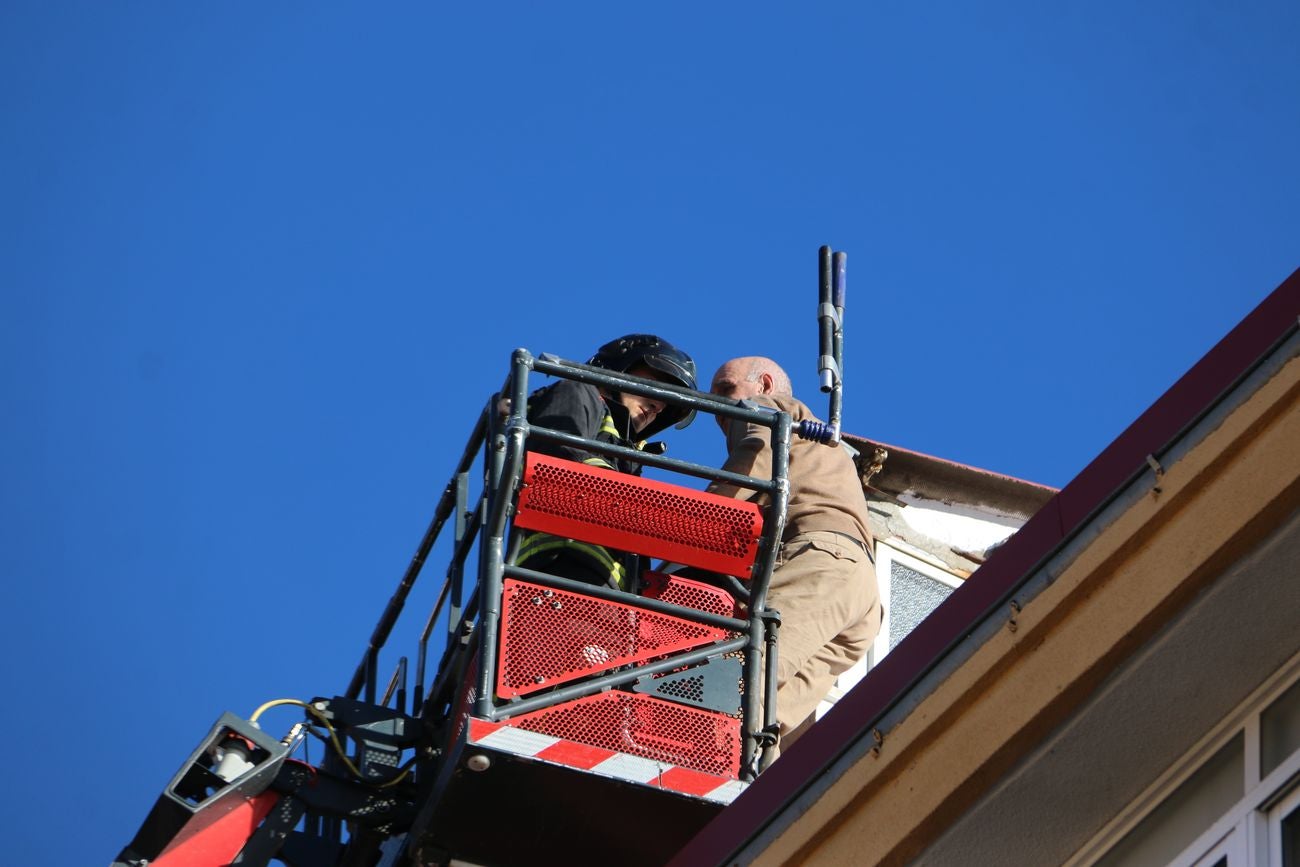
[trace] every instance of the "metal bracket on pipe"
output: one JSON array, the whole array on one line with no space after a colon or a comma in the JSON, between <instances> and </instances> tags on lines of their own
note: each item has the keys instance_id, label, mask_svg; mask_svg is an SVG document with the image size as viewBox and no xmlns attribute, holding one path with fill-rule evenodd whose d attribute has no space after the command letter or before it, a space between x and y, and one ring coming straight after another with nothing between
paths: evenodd
<instances>
[{"instance_id":1,"label":"metal bracket on pipe","mask_svg":"<svg viewBox=\"0 0 1300 867\"><path fill-rule=\"evenodd\" d=\"M821 379L821 391L826 392L832 390L835 384L841 380L841 370L833 356L820 356L819 367L819 371Z\"/></svg>"}]
</instances>

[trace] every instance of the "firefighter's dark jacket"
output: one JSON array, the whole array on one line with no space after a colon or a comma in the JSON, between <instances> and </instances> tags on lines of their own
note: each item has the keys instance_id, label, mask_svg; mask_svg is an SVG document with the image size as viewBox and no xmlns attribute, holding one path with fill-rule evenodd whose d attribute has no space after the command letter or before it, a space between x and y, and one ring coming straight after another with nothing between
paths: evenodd
<instances>
[{"instance_id":1,"label":"firefighter's dark jacket","mask_svg":"<svg viewBox=\"0 0 1300 867\"><path fill-rule=\"evenodd\" d=\"M594 385L567 380L561 380L534 393L529 399L527 416L531 425L548 428L603 442L639 449L640 444L632 439L630 414L622 404L612 400L606 401ZM535 438L528 443L529 450L640 476L642 466L633 462L596 454L558 443Z\"/></svg>"},{"instance_id":2,"label":"firefighter's dark jacket","mask_svg":"<svg viewBox=\"0 0 1300 867\"><path fill-rule=\"evenodd\" d=\"M630 413L616 400L606 401L594 385L561 380L530 395L527 414L530 424L576 435L588 439L639 449L643 445L630 438ZM597 544L561 538L538 532L524 533L518 552L517 564L588 582L627 590L635 555L613 552ZM528 450L639 476L642 468L637 463L591 452L539 438L531 438Z\"/></svg>"}]
</instances>

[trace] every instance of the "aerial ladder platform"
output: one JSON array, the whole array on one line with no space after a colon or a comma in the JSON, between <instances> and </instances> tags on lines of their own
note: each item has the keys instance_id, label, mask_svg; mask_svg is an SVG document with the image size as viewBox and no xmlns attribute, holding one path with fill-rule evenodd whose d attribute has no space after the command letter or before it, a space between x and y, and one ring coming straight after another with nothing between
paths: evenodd
<instances>
[{"instance_id":1,"label":"aerial ladder platform","mask_svg":"<svg viewBox=\"0 0 1300 867\"><path fill-rule=\"evenodd\" d=\"M294 867L444 867L448 865L587 864L654 865L664 863L754 780L774 755L777 614L764 604L788 497L789 414L518 348L501 389L488 398L414 556L376 626L347 688L342 695L269 701L247 718L224 713L165 788L135 836L111 867L191 867L284 864ZM573 380L771 429L772 477L756 478L529 424L525 409L537 375ZM542 532L637 555L630 590L596 586L515 565L516 540L525 531ZM413 654L400 656L385 681L378 672L388 641L440 538L448 565ZM838 261L839 294L830 294L829 251L823 247L822 320L833 313L834 329L823 329L822 361L834 361L832 424L798 432L834 445L838 437L839 314L842 310L842 259ZM536 452L541 443L556 443L654 468L659 478L643 478ZM261 729L263 712L284 703L301 707L304 717L279 739ZM761 493L764 507L679 484L681 476L694 484L719 480ZM325 758L314 765L293 756L309 736L326 744Z\"/></svg>"},{"instance_id":2,"label":"aerial ladder platform","mask_svg":"<svg viewBox=\"0 0 1300 867\"><path fill-rule=\"evenodd\" d=\"M286 864L297 865L594 863L655 864L664 862L756 776L774 739L774 665L775 615L762 606L783 514L785 460L777 460L773 479L756 479L530 425L521 410L502 415L499 406L526 407L530 374L541 373L641 394L769 426L784 458L790 434L790 418L676 387L517 349L505 389L488 401L426 534L344 694L302 702L305 720L281 740L269 736L251 719L225 714L166 788L144 825L114 865ZM510 540L522 530L540 531L639 555L636 594L513 566ZM377 678L380 654L438 536L451 528L451 563L415 653L415 691L407 696L408 657L401 657L385 690ZM764 512L752 503L529 451L528 443L553 440L706 480L721 479L765 492L775 505ZM298 740L314 733L333 750L318 768L289 758ZM444 649L427 692L422 688L431 637L442 620L449 621ZM648 568L655 560L673 565L674 575Z\"/></svg>"}]
</instances>

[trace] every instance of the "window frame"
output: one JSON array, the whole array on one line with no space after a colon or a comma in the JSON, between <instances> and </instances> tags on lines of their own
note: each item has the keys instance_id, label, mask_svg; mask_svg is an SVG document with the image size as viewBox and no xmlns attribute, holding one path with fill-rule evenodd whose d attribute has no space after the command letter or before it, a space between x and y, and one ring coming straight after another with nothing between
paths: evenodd
<instances>
[{"instance_id":1,"label":"window frame","mask_svg":"<svg viewBox=\"0 0 1300 867\"><path fill-rule=\"evenodd\" d=\"M869 655L868 671L889 653L890 621L892 614L892 588L891 571L895 562L922 575L945 585L954 591L964 583L964 578L917 556L890 539L877 539L875 549L875 566L883 613L881 625Z\"/></svg>"},{"instance_id":2,"label":"window frame","mask_svg":"<svg viewBox=\"0 0 1300 867\"><path fill-rule=\"evenodd\" d=\"M1243 796L1166 864L1170 867L1210 867L1227 854L1229 867L1280 867L1280 819L1300 807L1300 748L1293 752L1265 777L1261 779L1261 715L1300 679L1300 653L1282 665L1240 704L1144 790L1066 862L1066 867L1089 867L1102 859L1236 735L1243 733Z\"/></svg>"},{"instance_id":3,"label":"window frame","mask_svg":"<svg viewBox=\"0 0 1300 867\"><path fill-rule=\"evenodd\" d=\"M871 648L865 656L837 678L829 693L822 700L815 711L815 718L819 719L854 686L889 652L889 618L892 607L890 603L891 591L890 572L894 561L926 577L944 584L954 590L964 582L964 578L922 559L890 540L877 538L874 548L874 565L882 610L881 626Z\"/></svg>"},{"instance_id":4,"label":"window frame","mask_svg":"<svg viewBox=\"0 0 1300 867\"><path fill-rule=\"evenodd\" d=\"M1285 867L1282 857L1282 847L1281 826L1284 819L1294 814L1300 822L1300 785L1296 785L1297 780L1291 780L1289 790L1272 799L1268 810L1264 817L1267 824L1267 840L1268 864L1278 867ZM1299 751L1288 758L1288 762L1300 755Z\"/></svg>"}]
</instances>

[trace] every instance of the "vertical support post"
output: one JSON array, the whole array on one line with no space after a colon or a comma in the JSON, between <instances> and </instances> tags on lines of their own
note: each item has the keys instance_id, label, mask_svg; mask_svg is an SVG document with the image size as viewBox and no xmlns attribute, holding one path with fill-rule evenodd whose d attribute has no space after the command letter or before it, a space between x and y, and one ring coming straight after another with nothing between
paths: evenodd
<instances>
[{"instance_id":1,"label":"vertical support post","mask_svg":"<svg viewBox=\"0 0 1300 867\"><path fill-rule=\"evenodd\" d=\"M833 432L833 439L838 441L841 421L843 382L843 314L846 290L847 253L836 251L833 255L831 303L834 309L833 326L832 354L834 367L834 383L831 391L829 416L828 421Z\"/></svg>"},{"instance_id":2,"label":"vertical support post","mask_svg":"<svg viewBox=\"0 0 1300 867\"><path fill-rule=\"evenodd\" d=\"M839 375L834 356L834 342L835 322L832 289L832 252L830 246L821 246L818 255L819 277L818 283L819 289L818 322L819 326L819 361L818 366L820 390L824 393L831 393Z\"/></svg>"},{"instance_id":3,"label":"vertical support post","mask_svg":"<svg viewBox=\"0 0 1300 867\"><path fill-rule=\"evenodd\" d=\"M776 723L776 691L777 653L776 626L769 621L766 600L776 554L782 539L789 498L789 450L792 433L792 422L789 413L777 412L771 434L773 491L760 547L760 559L765 564L761 573L751 577L751 591L749 603L750 630L745 660L746 691L743 723L745 739L742 767L745 773L750 773L762 741L759 736L761 731ZM769 745L762 748L761 766L765 767L772 759ZM760 665L763 648L766 648L766 665Z\"/></svg>"},{"instance_id":4,"label":"vertical support post","mask_svg":"<svg viewBox=\"0 0 1300 867\"><path fill-rule=\"evenodd\" d=\"M494 414L488 445L488 478L484 500L486 511L480 544L479 608L480 614L479 639L480 664L477 676L474 715L483 718L492 718L494 711L493 697L495 688L502 596L506 525L522 472L524 447L528 426L526 418L528 375L533 363L532 355L522 348L514 351L509 385L510 413L503 432L499 426L499 414Z\"/></svg>"},{"instance_id":5,"label":"vertical support post","mask_svg":"<svg viewBox=\"0 0 1300 867\"><path fill-rule=\"evenodd\" d=\"M832 253L830 247L822 246L819 250L819 297L818 310L819 354L818 369L821 392L830 393L828 421L824 423L806 419L799 424L798 432L801 437L832 446L840 445L842 394L843 340L842 319L846 285L847 254L840 252Z\"/></svg>"},{"instance_id":6,"label":"vertical support post","mask_svg":"<svg viewBox=\"0 0 1300 867\"><path fill-rule=\"evenodd\" d=\"M371 645L367 652L365 667L365 701L369 704L375 704L377 695L377 673L379 650L378 646Z\"/></svg>"},{"instance_id":7,"label":"vertical support post","mask_svg":"<svg viewBox=\"0 0 1300 867\"><path fill-rule=\"evenodd\" d=\"M385 644L404 607L410 591L419 575L445 521L452 509L452 486L449 482L438 503L434 517L421 542L397 589L391 597L372 634L367 651L357 668L345 693L345 697L354 699L359 695L368 675L373 685L374 669L377 665L378 652ZM461 472L471 463L481 444L487 424L487 413L483 413L478 418L468 444L458 466ZM369 702L373 703L374 687L369 692Z\"/></svg>"},{"instance_id":8,"label":"vertical support post","mask_svg":"<svg viewBox=\"0 0 1300 867\"><path fill-rule=\"evenodd\" d=\"M415 682L412 700L412 715L421 716L423 712L424 694L424 681L426 668L428 637L431 633L433 625L432 621L426 621L426 626L421 636L417 651Z\"/></svg>"},{"instance_id":9,"label":"vertical support post","mask_svg":"<svg viewBox=\"0 0 1300 867\"><path fill-rule=\"evenodd\" d=\"M451 598L447 625L448 643L454 641L460 632L460 622L463 611L463 587L464 565L462 558L454 557L451 565L450 582L450 594ZM454 550L458 550L465 537L467 524L468 482L468 472L457 473L455 484ZM495 409L490 406L489 413ZM497 403L494 396L493 404Z\"/></svg>"},{"instance_id":10,"label":"vertical support post","mask_svg":"<svg viewBox=\"0 0 1300 867\"><path fill-rule=\"evenodd\" d=\"M397 698L396 709L400 714L406 715L408 659L405 655L399 658Z\"/></svg>"}]
</instances>

